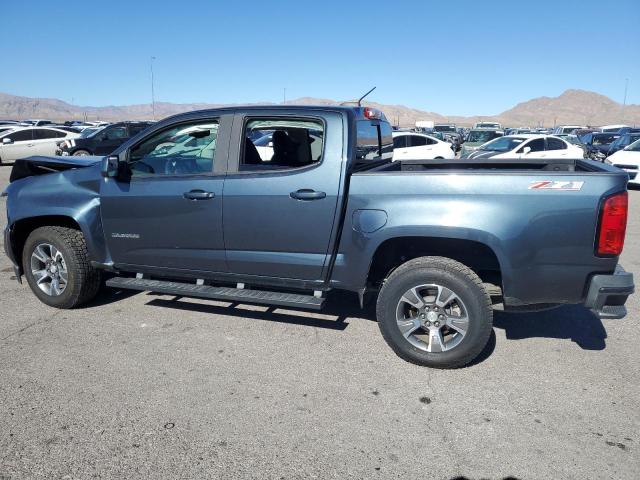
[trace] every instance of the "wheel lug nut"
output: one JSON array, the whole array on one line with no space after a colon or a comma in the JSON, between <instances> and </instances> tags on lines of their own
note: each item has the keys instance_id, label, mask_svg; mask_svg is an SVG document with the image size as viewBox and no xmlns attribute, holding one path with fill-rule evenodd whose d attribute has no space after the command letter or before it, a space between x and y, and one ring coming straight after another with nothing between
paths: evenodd
<instances>
[{"instance_id":1,"label":"wheel lug nut","mask_svg":"<svg viewBox=\"0 0 640 480\"><path fill-rule=\"evenodd\" d=\"M444 315L440 314L439 317L440 320L443 320L445 318Z\"/></svg>"},{"instance_id":2,"label":"wheel lug nut","mask_svg":"<svg viewBox=\"0 0 640 480\"><path fill-rule=\"evenodd\" d=\"M440 322L439 321L435 321L437 322L434 322L434 326L438 327L440 326Z\"/></svg>"},{"instance_id":3,"label":"wheel lug nut","mask_svg":"<svg viewBox=\"0 0 640 480\"><path fill-rule=\"evenodd\" d=\"M427 327L431 326L431 322L427 321L426 324Z\"/></svg>"}]
</instances>

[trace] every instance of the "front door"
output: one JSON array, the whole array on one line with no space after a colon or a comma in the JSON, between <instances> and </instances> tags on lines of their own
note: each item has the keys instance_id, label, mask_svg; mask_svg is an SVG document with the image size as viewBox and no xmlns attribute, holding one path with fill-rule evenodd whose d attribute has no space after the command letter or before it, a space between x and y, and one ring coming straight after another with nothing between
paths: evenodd
<instances>
[{"instance_id":1,"label":"front door","mask_svg":"<svg viewBox=\"0 0 640 480\"><path fill-rule=\"evenodd\" d=\"M35 155L34 129L30 128L18 130L3 137L3 142L0 146L0 159L4 162L9 162ZM10 139L12 143L4 143L5 138Z\"/></svg>"},{"instance_id":2,"label":"front door","mask_svg":"<svg viewBox=\"0 0 640 480\"><path fill-rule=\"evenodd\" d=\"M283 116L267 112L263 116L253 112L250 117L238 114L234 123L233 148L230 158L230 170L225 183L224 200L224 221L225 241L229 271L236 274L264 276L300 280L321 280L332 236L341 181L343 125L341 115L325 114L324 118L296 118L294 113ZM259 137L259 132L271 133L273 154L268 158L260 153L251 139Z\"/></svg>"},{"instance_id":3,"label":"front door","mask_svg":"<svg viewBox=\"0 0 640 480\"><path fill-rule=\"evenodd\" d=\"M226 272L226 267L222 227L222 198L226 160L226 148L217 148L219 135L231 126L232 116L193 120L152 132L128 150L129 178L108 178L102 183L101 198L103 224L108 248L115 264L124 269L133 266L152 267L174 271Z\"/></svg>"}]
</instances>

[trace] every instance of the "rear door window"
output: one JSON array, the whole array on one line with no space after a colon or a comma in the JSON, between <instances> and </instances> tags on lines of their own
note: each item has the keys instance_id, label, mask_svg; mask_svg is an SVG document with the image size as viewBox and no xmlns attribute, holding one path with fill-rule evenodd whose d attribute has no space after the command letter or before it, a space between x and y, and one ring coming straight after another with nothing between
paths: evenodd
<instances>
[{"instance_id":1,"label":"rear door window","mask_svg":"<svg viewBox=\"0 0 640 480\"><path fill-rule=\"evenodd\" d=\"M427 143L427 139L424 137L416 135L410 135L409 138L410 146L412 147L425 146Z\"/></svg>"},{"instance_id":2,"label":"rear door window","mask_svg":"<svg viewBox=\"0 0 640 480\"><path fill-rule=\"evenodd\" d=\"M319 120L288 118L254 118L247 121L245 125L243 139L243 148L240 165L240 171L255 171L279 169L292 169L305 167L320 163L323 154L324 142L324 124Z\"/></svg>"},{"instance_id":3,"label":"rear door window","mask_svg":"<svg viewBox=\"0 0 640 480\"><path fill-rule=\"evenodd\" d=\"M49 129L41 128L43 129L38 129L34 130L34 135L35 139L40 140L62 138L66 136L66 134L60 131Z\"/></svg>"},{"instance_id":4,"label":"rear door window","mask_svg":"<svg viewBox=\"0 0 640 480\"><path fill-rule=\"evenodd\" d=\"M393 138L394 149L405 148L407 145L407 140L406 142L407 136L405 135L400 135L402 136L397 136Z\"/></svg>"},{"instance_id":5,"label":"rear door window","mask_svg":"<svg viewBox=\"0 0 640 480\"><path fill-rule=\"evenodd\" d=\"M567 148L565 143L561 140L556 138L548 138L547 141L547 150L562 150Z\"/></svg>"}]
</instances>

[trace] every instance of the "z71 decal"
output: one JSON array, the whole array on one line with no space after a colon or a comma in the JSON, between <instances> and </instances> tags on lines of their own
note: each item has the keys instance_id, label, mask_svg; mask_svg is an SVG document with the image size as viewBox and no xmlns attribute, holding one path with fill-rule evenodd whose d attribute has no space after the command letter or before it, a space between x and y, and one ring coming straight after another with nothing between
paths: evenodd
<instances>
[{"instance_id":1,"label":"z71 decal","mask_svg":"<svg viewBox=\"0 0 640 480\"><path fill-rule=\"evenodd\" d=\"M537 181L530 184L529 189L537 189L569 191L580 191L584 183L583 181Z\"/></svg>"}]
</instances>

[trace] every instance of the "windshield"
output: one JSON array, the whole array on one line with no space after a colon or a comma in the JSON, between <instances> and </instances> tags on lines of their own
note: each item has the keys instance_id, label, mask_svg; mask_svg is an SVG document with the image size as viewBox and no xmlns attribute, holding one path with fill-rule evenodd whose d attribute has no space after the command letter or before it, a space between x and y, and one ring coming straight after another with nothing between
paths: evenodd
<instances>
[{"instance_id":1,"label":"windshield","mask_svg":"<svg viewBox=\"0 0 640 480\"><path fill-rule=\"evenodd\" d=\"M520 137L501 137L488 142L479 149L485 151L507 152L512 150L516 148L527 139Z\"/></svg>"},{"instance_id":2,"label":"windshield","mask_svg":"<svg viewBox=\"0 0 640 480\"><path fill-rule=\"evenodd\" d=\"M456 130L454 126L448 125L435 125L433 129L434 131L441 132L451 132L456 133Z\"/></svg>"},{"instance_id":3,"label":"windshield","mask_svg":"<svg viewBox=\"0 0 640 480\"><path fill-rule=\"evenodd\" d=\"M640 152L640 139L636 141L628 146L623 150L628 151Z\"/></svg>"},{"instance_id":4,"label":"windshield","mask_svg":"<svg viewBox=\"0 0 640 480\"><path fill-rule=\"evenodd\" d=\"M503 136L495 131L480 131L482 130L474 131L473 130L468 134L467 142L478 143L485 143L498 137Z\"/></svg>"}]
</instances>

